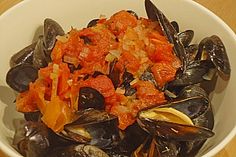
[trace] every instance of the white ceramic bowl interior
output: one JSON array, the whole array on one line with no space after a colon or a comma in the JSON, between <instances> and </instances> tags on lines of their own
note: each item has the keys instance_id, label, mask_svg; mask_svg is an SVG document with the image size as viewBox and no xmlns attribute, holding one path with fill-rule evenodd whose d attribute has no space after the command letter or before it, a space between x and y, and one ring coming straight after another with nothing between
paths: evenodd
<instances>
[{"instance_id":1,"label":"white ceramic bowl interior","mask_svg":"<svg viewBox=\"0 0 236 157\"><path fill-rule=\"evenodd\" d=\"M2 15L0 17L0 75L0 148L11 157L17 157L21 156L11 145L14 132L14 120L21 118L20 114L16 112L14 103L15 97L15 93L5 84L5 76L9 68L9 60L12 55L31 43L42 31L41 26L45 18L49 17L61 24L66 31L70 30L71 26L78 28L85 27L90 20L98 17L102 14L108 17L114 13L120 10L130 9L136 12L140 16L146 16L143 0L136 1L132 0L69 0L24 0L24 1L12 8ZM216 135L207 142L197 156L212 156L224 147L234 136L236 132L236 117L235 119L236 107L235 102L236 76L234 68L236 67L236 56L235 52L236 48L236 38L234 33L222 20L205 8L190 0L155 0L154 2L159 9L161 9L170 20L175 20L179 23L181 30L190 29L195 31L194 41L198 42L205 37L215 34L221 37L225 45L230 61L232 70L232 74L229 82L218 80L216 89L212 101L213 109L215 116L215 122L214 131Z\"/></svg>"}]
</instances>

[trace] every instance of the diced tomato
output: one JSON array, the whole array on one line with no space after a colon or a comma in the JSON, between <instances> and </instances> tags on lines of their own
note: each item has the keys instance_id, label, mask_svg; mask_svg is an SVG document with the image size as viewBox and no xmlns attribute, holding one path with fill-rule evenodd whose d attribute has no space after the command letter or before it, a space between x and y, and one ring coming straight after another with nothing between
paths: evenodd
<instances>
[{"instance_id":1,"label":"diced tomato","mask_svg":"<svg viewBox=\"0 0 236 157\"><path fill-rule=\"evenodd\" d=\"M107 22L108 27L115 35L119 35L120 33L124 33L128 27L135 27L137 25L137 21L136 17L132 15L126 11L121 11L117 13L112 16L111 17Z\"/></svg>"},{"instance_id":2,"label":"diced tomato","mask_svg":"<svg viewBox=\"0 0 236 157\"><path fill-rule=\"evenodd\" d=\"M163 92L158 91L158 89L156 89L156 88L151 82L147 81L138 81L134 86L137 90L136 94L138 98L139 99L145 104L142 104L146 107L151 106L156 104L160 104L164 102L166 102L165 97Z\"/></svg>"},{"instance_id":3,"label":"diced tomato","mask_svg":"<svg viewBox=\"0 0 236 157\"><path fill-rule=\"evenodd\" d=\"M34 112L38 110L38 107L36 102L35 101L36 95L37 93L31 91L27 91L22 93L21 93L17 96L16 101L16 107L18 112L22 112L26 113L29 112Z\"/></svg>"},{"instance_id":4,"label":"diced tomato","mask_svg":"<svg viewBox=\"0 0 236 157\"><path fill-rule=\"evenodd\" d=\"M135 118L133 115L132 110L131 110L126 106L119 105L115 105L113 106L112 107L110 113L118 117L119 123L119 128L123 130L124 130L130 125L134 123L136 119Z\"/></svg>"},{"instance_id":5,"label":"diced tomato","mask_svg":"<svg viewBox=\"0 0 236 157\"><path fill-rule=\"evenodd\" d=\"M154 45L151 44L151 46L147 48L148 56L152 61L156 63L156 62L165 61L172 62L175 57L173 54L172 49L172 45L165 43L164 43L160 42L162 43L157 43Z\"/></svg>"},{"instance_id":6,"label":"diced tomato","mask_svg":"<svg viewBox=\"0 0 236 157\"><path fill-rule=\"evenodd\" d=\"M70 75L70 71L67 64L65 63L63 63L59 65L59 69L58 84L58 95L60 96L65 93L67 93L65 92L69 89L69 85L68 83Z\"/></svg>"},{"instance_id":7,"label":"diced tomato","mask_svg":"<svg viewBox=\"0 0 236 157\"><path fill-rule=\"evenodd\" d=\"M172 64L165 62L161 62L159 63L155 63L153 67L151 69L154 75L156 81L160 87L163 87L167 82L171 81L175 78L176 72L176 68L173 67Z\"/></svg>"},{"instance_id":8,"label":"diced tomato","mask_svg":"<svg viewBox=\"0 0 236 157\"><path fill-rule=\"evenodd\" d=\"M140 65L140 60L135 57L135 56L128 52L123 52L120 58L116 64L116 66L120 71L124 71L125 68L127 71L133 73L131 74L135 74L139 69Z\"/></svg>"},{"instance_id":9,"label":"diced tomato","mask_svg":"<svg viewBox=\"0 0 236 157\"><path fill-rule=\"evenodd\" d=\"M99 91L105 98L108 97L113 96L115 92L115 90L111 80L106 76L104 75L100 75L95 78L90 78L82 83L81 87L86 86L91 87Z\"/></svg>"}]
</instances>

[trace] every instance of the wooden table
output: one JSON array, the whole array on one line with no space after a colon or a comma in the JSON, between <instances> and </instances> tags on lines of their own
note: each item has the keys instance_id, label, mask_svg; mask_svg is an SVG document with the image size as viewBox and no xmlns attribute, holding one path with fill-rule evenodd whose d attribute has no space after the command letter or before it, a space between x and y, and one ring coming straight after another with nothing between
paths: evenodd
<instances>
[{"instance_id":1,"label":"wooden table","mask_svg":"<svg viewBox=\"0 0 236 157\"><path fill-rule=\"evenodd\" d=\"M236 2L235 0L195 0L212 11L217 15L223 19L236 33L236 16L235 12ZM218 153L215 157L232 157L236 156L236 149L233 148L236 147L236 136L222 151ZM0 14L1 14L9 8L14 5L20 2L22 0L0 0ZM0 151L0 157L7 157L6 154L5 156L1 150Z\"/></svg>"}]
</instances>

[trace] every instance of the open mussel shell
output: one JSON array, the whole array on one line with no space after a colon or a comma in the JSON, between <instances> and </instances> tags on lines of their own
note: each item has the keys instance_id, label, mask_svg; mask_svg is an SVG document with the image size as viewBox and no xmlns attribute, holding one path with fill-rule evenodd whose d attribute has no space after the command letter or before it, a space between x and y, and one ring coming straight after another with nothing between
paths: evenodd
<instances>
[{"instance_id":1,"label":"open mussel shell","mask_svg":"<svg viewBox=\"0 0 236 157\"><path fill-rule=\"evenodd\" d=\"M177 22L176 21L172 21L171 24L175 29L178 34L179 32L179 26Z\"/></svg>"},{"instance_id":2,"label":"open mussel shell","mask_svg":"<svg viewBox=\"0 0 236 157\"><path fill-rule=\"evenodd\" d=\"M204 140L213 136L214 134L212 131L206 128L190 125L179 124L165 121L159 121L148 119L139 119L138 121L140 125L142 125L150 134L162 137L168 139L173 139L179 141L187 141Z\"/></svg>"},{"instance_id":3,"label":"open mussel shell","mask_svg":"<svg viewBox=\"0 0 236 157\"><path fill-rule=\"evenodd\" d=\"M107 150L106 151L107 154L112 157L130 157L130 156L145 140L148 135L148 133L141 128L136 121L135 123L126 128L123 132L120 132L121 136L121 140L114 148Z\"/></svg>"},{"instance_id":4,"label":"open mussel shell","mask_svg":"<svg viewBox=\"0 0 236 157\"><path fill-rule=\"evenodd\" d=\"M33 55L33 63L34 67L38 68L39 69L47 66L51 59L49 55L48 57L46 54L46 50L44 45L43 36L39 36L39 38L36 45Z\"/></svg>"},{"instance_id":5,"label":"open mussel shell","mask_svg":"<svg viewBox=\"0 0 236 157\"><path fill-rule=\"evenodd\" d=\"M144 142L132 153L131 157L160 157L161 155L158 149L157 144L155 140L155 139L150 136L148 136Z\"/></svg>"},{"instance_id":6,"label":"open mussel shell","mask_svg":"<svg viewBox=\"0 0 236 157\"><path fill-rule=\"evenodd\" d=\"M187 98L180 100L176 100L160 106L153 106L153 107L142 110L138 113L139 118L159 120L163 120L172 122L176 122L184 124L187 122L190 124L192 123L191 120L205 113L209 105L209 100L201 96L197 96L195 97Z\"/></svg>"},{"instance_id":7,"label":"open mussel shell","mask_svg":"<svg viewBox=\"0 0 236 157\"><path fill-rule=\"evenodd\" d=\"M65 35L65 33L61 26L55 21L51 19L47 18L44 21L44 39L43 39L45 46L46 50L51 51L53 48L55 44L56 40L56 36L60 35L61 36ZM51 54L46 54L49 55Z\"/></svg>"},{"instance_id":8,"label":"open mussel shell","mask_svg":"<svg viewBox=\"0 0 236 157\"><path fill-rule=\"evenodd\" d=\"M94 19L92 20L87 24L87 28L91 27L96 26L98 21L100 20L98 19Z\"/></svg>"},{"instance_id":9,"label":"open mussel shell","mask_svg":"<svg viewBox=\"0 0 236 157\"><path fill-rule=\"evenodd\" d=\"M192 30L186 30L186 31L178 33L178 38L181 43L182 43L184 47L187 47L191 42L194 36L194 31Z\"/></svg>"},{"instance_id":10,"label":"open mussel shell","mask_svg":"<svg viewBox=\"0 0 236 157\"><path fill-rule=\"evenodd\" d=\"M13 144L22 155L26 157L41 157L46 156L47 151L48 151L50 146L48 129L43 123L37 122L27 121L29 122L24 122L17 126L15 136L14 134Z\"/></svg>"},{"instance_id":11,"label":"open mussel shell","mask_svg":"<svg viewBox=\"0 0 236 157\"><path fill-rule=\"evenodd\" d=\"M119 86L120 82L120 73L121 73L119 69L115 66L118 60L116 59L114 59L109 65L109 72L108 76L111 80L115 88L115 89Z\"/></svg>"},{"instance_id":12,"label":"open mussel shell","mask_svg":"<svg viewBox=\"0 0 236 157\"><path fill-rule=\"evenodd\" d=\"M105 108L105 101L104 97L100 92L93 88L89 87L81 87L79 92L79 96L78 105L79 110L83 110L85 109L92 108L100 110L104 110Z\"/></svg>"},{"instance_id":13,"label":"open mussel shell","mask_svg":"<svg viewBox=\"0 0 236 157\"><path fill-rule=\"evenodd\" d=\"M36 68L29 64L21 64L14 67L9 70L6 76L6 81L7 83L10 87L18 92L23 92L29 89L29 85L30 83L35 81L38 77L38 70Z\"/></svg>"},{"instance_id":14,"label":"open mussel shell","mask_svg":"<svg viewBox=\"0 0 236 157\"><path fill-rule=\"evenodd\" d=\"M158 106L143 110L138 113L138 118L137 120L140 126L148 132L153 135L155 135L169 139L181 140L184 141L201 140L206 139L214 135L214 134L210 129L193 125L192 119L196 118L205 113L208 106L208 102L206 98L200 97L196 97L194 98L190 98L183 101L179 101L162 106Z\"/></svg>"},{"instance_id":15,"label":"open mussel shell","mask_svg":"<svg viewBox=\"0 0 236 157\"><path fill-rule=\"evenodd\" d=\"M229 78L231 71L229 60L227 55L225 47L223 43L219 37L215 35L212 35L214 36L204 38L201 42L200 41L199 48L197 54L195 58L197 60L201 59L202 55L204 55L204 49L207 53L207 54L212 62L220 73L220 74L224 76L224 78Z\"/></svg>"},{"instance_id":16,"label":"open mussel shell","mask_svg":"<svg viewBox=\"0 0 236 157\"><path fill-rule=\"evenodd\" d=\"M65 147L60 147L52 149L51 152L49 152L48 156L53 157L109 157L104 151L94 146L90 145L79 144L77 145L73 145Z\"/></svg>"},{"instance_id":17,"label":"open mussel shell","mask_svg":"<svg viewBox=\"0 0 236 157\"><path fill-rule=\"evenodd\" d=\"M39 122L41 117L42 117L42 115L40 111L36 111L34 112L30 112L24 113L24 117L26 121L30 121Z\"/></svg>"},{"instance_id":18,"label":"open mussel shell","mask_svg":"<svg viewBox=\"0 0 236 157\"><path fill-rule=\"evenodd\" d=\"M201 96L207 99L208 99L208 95L206 91L198 85L194 84L195 85L190 85L183 88L180 92L178 96L179 99L191 98L192 97Z\"/></svg>"},{"instance_id":19,"label":"open mussel shell","mask_svg":"<svg viewBox=\"0 0 236 157\"><path fill-rule=\"evenodd\" d=\"M88 109L86 110L78 112L78 116L74 122L69 124L65 125L64 130L59 134L63 137L72 141L78 142L81 143L90 144L96 146L100 148L110 148L116 145L120 140L120 138L118 126L118 118L103 111L92 109Z\"/></svg>"},{"instance_id":20,"label":"open mussel shell","mask_svg":"<svg viewBox=\"0 0 236 157\"><path fill-rule=\"evenodd\" d=\"M183 44L179 41L176 29L173 26L162 12L158 9L157 8L150 0L145 0L145 5L146 11L148 18L154 21L155 21L159 22L160 26L161 26L164 33L167 38L168 38L169 42L173 44L174 46L174 51L177 56L181 60L182 64L182 71L185 71L187 64L187 58L185 50Z\"/></svg>"},{"instance_id":21,"label":"open mussel shell","mask_svg":"<svg viewBox=\"0 0 236 157\"><path fill-rule=\"evenodd\" d=\"M214 68L214 67L211 61L207 60L198 60L193 62L189 65L184 73L180 72L181 73L179 77L178 77L174 80L168 83L168 88L181 86L182 87L199 83L203 81L206 76L208 79L207 75L210 74L210 70Z\"/></svg>"},{"instance_id":22,"label":"open mussel shell","mask_svg":"<svg viewBox=\"0 0 236 157\"><path fill-rule=\"evenodd\" d=\"M192 44L187 46L186 45L185 49L188 60L190 63L194 61L196 55L198 50L198 44Z\"/></svg>"},{"instance_id":23,"label":"open mussel shell","mask_svg":"<svg viewBox=\"0 0 236 157\"><path fill-rule=\"evenodd\" d=\"M179 156L179 152L181 147L179 143L179 142L172 140L167 140L163 138L157 137L156 136L155 141L156 141L159 152L161 155L161 157L175 157Z\"/></svg>"},{"instance_id":24,"label":"open mussel shell","mask_svg":"<svg viewBox=\"0 0 236 157\"><path fill-rule=\"evenodd\" d=\"M20 64L26 64L24 63L31 64L32 66L33 62L33 55L35 47L37 42L34 43L26 47L17 53L12 56L10 60L10 66L13 67Z\"/></svg>"}]
</instances>

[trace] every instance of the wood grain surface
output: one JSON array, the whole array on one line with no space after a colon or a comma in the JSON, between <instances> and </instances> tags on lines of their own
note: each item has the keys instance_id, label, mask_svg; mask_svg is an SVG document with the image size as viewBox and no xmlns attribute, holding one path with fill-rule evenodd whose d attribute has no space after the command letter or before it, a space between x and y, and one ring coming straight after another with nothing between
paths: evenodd
<instances>
[{"instance_id":1,"label":"wood grain surface","mask_svg":"<svg viewBox=\"0 0 236 157\"><path fill-rule=\"evenodd\" d=\"M213 12L220 17L236 32L236 10L235 12L236 4L236 0L194 0L197 2L201 4ZM218 153L215 157L235 157L236 155L236 148L235 150L236 144L236 136L225 148ZM8 9L23 0L0 0L0 15ZM4 153L0 150L0 157L7 157Z\"/></svg>"}]
</instances>

